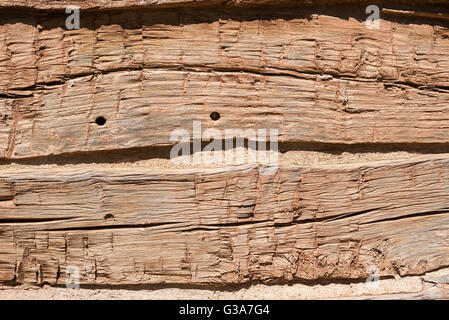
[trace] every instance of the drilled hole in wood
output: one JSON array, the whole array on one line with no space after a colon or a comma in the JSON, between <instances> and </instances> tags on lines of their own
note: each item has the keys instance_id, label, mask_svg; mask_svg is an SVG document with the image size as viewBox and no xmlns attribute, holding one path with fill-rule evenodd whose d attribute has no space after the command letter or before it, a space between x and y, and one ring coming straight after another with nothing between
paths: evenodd
<instances>
[{"instance_id":1,"label":"drilled hole in wood","mask_svg":"<svg viewBox=\"0 0 449 320\"><path fill-rule=\"evenodd\" d=\"M106 214L104 218L105 220L109 221L114 219L114 215L110 214Z\"/></svg>"},{"instance_id":2,"label":"drilled hole in wood","mask_svg":"<svg viewBox=\"0 0 449 320\"><path fill-rule=\"evenodd\" d=\"M220 114L217 112L213 112L210 114L210 118L214 121L216 121L220 119Z\"/></svg>"},{"instance_id":3,"label":"drilled hole in wood","mask_svg":"<svg viewBox=\"0 0 449 320\"><path fill-rule=\"evenodd\" d=\"M100 116L101 117L97 117L95 121L96 124L100 126L102 126L106 123L106 119L104 117Z\"/></svg>"}]
</instances>

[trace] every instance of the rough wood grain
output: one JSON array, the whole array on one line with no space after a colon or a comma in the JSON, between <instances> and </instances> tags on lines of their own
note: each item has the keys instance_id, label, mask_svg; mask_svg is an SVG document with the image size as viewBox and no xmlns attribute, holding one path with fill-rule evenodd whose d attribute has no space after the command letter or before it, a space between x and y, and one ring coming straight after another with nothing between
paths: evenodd
<instances>
[{"instance_id":1,"label":"rough wood grain","mask_svg":"<svg viewBox=\"0 0 449 320\"><path fill-rule=\"evenodd\" d=\"M447 3L447 0L397 0L393 1L379 0L106 0L72 0L68 1L60 0L0 0L0 7L7 8L26 8L46 10L59 10L64 9L68 6L75 5L83 9L112 9L125 8L148 7L208 6L243 6L266 5L302 5L302 6L338 4L364 3L369 4L390 4L394 3L401 4L436 4Z\"/></svg>"},{"instance_id":2,"label":"rough wood grain","mask_svg":"<svg viewBox=\"0 0 449 320\"><path fill-rule=\"evenodd\" d=\"M447 183L449 176L449 159L431 156L407 161L378 163L369 165L348 165L300 168L280 168L276 175L261 175L260 168L247 166L225 169L154 172L143 169L76 170L50 169L37 172L15 171L0 173L0 280L5 281L64 284L66 267L73 265L80 267L82 284L126 284L155 283L224 284L281 280L364 279L369 265L377 266L382 276L423 274L449 265L449 191Z\"/></svg>"},{"instance_id":3,"label":"rough wood grain","mask_svg":"<svg viewBox=\"0 0 449 320\"><path fill-rule=\"evenodd\" d=\"M273 128L279 130L279 142L367 143L445 143L449 141L448 121L449 81L449 29L442 26L423 24L417 25L381 20L381 30L368 30L362 21L344 15L332 16L304 11L300 13L280 8L269 11L263 10L186 9L179 11L135 11L120 13L85 14L80 30L64 30L65 15L17 15L3 21L0 27L0 158L22 158L74 152L175 144L169 140L171 131L178 127L191 131L193 120L202 120L203 128ZM97 116L106 116L107 124L100 128L94 122ZM221 114L220 120L215 122L208 117L213 110Z\"/></svg>"}]
</instances>

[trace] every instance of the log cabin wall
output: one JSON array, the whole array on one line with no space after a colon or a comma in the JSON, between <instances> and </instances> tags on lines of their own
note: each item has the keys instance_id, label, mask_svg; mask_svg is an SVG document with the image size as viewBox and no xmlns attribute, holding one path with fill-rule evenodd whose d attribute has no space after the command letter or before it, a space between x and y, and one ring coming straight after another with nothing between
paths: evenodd
<instances>
[{"instance_id":1,"label":"log cabin wall","mask_svg":"<svg viewBox=\"0 0 449 320\"><path fill-rule=\"evenodd\" d=\"M199 285L225 285L261 282L358 280L367 278L369 268L374 266L382 277L417 275L449 266L449 4L445 1L369 2L380 7L379 29L366 28L366 2L356 1L229 1L28 1L12 0L0 2L0 282L64 285L67 267L79 267L81 285L133 285L161 283ZM175 144L170 137L175 129L186 129L194 144L193 122L201 122L202 129L276 129L280 153L301 150L351 154L408 152L410 156L345 163L294 165L282 162L272 174L263 174L270 166L252 164L210 168L194 167L141 167L129 164L142 159L168 159ZM80 6L80 29L66 29L67 5Z\"/></svg>"}]
</instances>

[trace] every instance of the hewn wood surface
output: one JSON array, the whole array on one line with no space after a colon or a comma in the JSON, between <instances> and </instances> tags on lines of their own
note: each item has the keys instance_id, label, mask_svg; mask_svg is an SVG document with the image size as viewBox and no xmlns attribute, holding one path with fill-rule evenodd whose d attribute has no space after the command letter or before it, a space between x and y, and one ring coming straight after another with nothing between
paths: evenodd
<instances>
[{"instance_id":1,"label":"hewn wood surface","mask_svg":"<svg viewBox=\"0 0 449 320\"><path fill-rule=\"evenodd\" d=\"M280 168L276 175L261 175L262 168L244 166L225 169L156 172L143 169L66 170L14 171L0 173L0 249L0 279L6 281L64 284L66 266L76 265L81 269L81 284L129 284L150 283L231 284L260 280L264 281L302 279L316 280L331 279L364 279L367 275L367 267L375 265L383 276L422 274L449 265L449 191L447 182L449 178L449 161L447 157L437 158L432 156L420 159L363 165L326 166L302 168Z\"/></svg>"},{"instance_id":2,"label":"hewn wood surface","mask_svg":"<svg viewBox=\"0 0 449 320\"><path fill-rule=\"evenodd\" d=\"M443 4L449 2L446 0L398 0L393 1L389 0L68 0L70 1L61 0L0 0L0 7L9 8L27 8L49 10L64 9L68 6L75 5L83 9L111 9L124 8L149 7L163 7L188 6L241 6L264 5L282 5L280 4L305 6L316 5L341 4L347 5L353 3L378 4L389 4L393 3L406 4Z\"/></svg>"},{"instance_id":3,"label":"hewn wood surface","mask_svg":"<svg viewBox=\"0 0 449 320\"><path fill-rule=\"evenodd\" d=\"M296 8L246 8L242 6L272 1L140 1L70 1L86 9L112 9L81 12L81 30L65 30L65 13L66 1L0 1L0 128L0 157L4 160L74 153L83 151L120 150L137 147L172 145L169 134L176 128L192 129L192 121L201 119L203 129L279 129L279 142L315 142L335 144L444 144L449 142L449 28L439 12L423 13L393 7L382 12L379 30L367 30L364 4L345 9L333 1L318 1L325 6L310 7L298 0ZM449 266L449 155L441 155L391 162L350 165L280 168L275 175L259 174L267 168L250 166L216 169L157 171L141 168L96 169L87 165L82 169L0 169L0 282L64 285L67 266L79 266L82 284L133 285L147 283L203 284L240 284L255 281L366 279L369 266L376 266L384 277L415 275ZM444 297L447 291L425 292L423 296ZM94 123L98 116L107 118L104 127ZM220 112L221 120L211 121L210 112ZM115 10L154 6L157 10ZM45 9L19 12L18 8ZM180 6L175 9L160 9L166 6Z\"/></svg>"},{"instance_id":4,"label":"hewn wood surface","mask_svg":"<svg viewBox=\"0 0 449 320\"><path fill-rule=\"evenodd\" d=\"M380 30L368 30L364 23L342 13L336 16L312 11L295 12L291 9L274 8L269 11L261 9L199 9L90 13L81 16L81 30L64 30L65 14L36 15L15 15L6 17L0 26L0 157L21 158L82 151L106 150L170 144L170 132L177 127L192 131L192 120L202 120L203 128L274 128L279 130L279 142L367 143L444 143L449 141L448 118L449 86L449 29L441 25L411 24L382 20ZM98 116L105 116L108 122L102 128L94 123ZM220 112L221 120L214 122L209 118L210 112ZM366 17L361 6L359 15Z\"/></svg>"}]
</instances>

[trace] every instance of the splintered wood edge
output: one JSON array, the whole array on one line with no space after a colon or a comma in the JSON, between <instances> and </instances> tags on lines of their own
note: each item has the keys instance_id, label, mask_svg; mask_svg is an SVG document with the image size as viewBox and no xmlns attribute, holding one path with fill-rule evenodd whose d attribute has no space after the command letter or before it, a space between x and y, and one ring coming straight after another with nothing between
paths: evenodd
<instances>
[{"instance_id":1,"label":"splintered wood edge","mask_svg":"<svg viewBox=\"0 0 449 320\"><path fill-rule=\"evenodd\" d=\"M377 269L381 277L420 275L449 265L449 195L447 185L449 178L449 157L444 157L351 166L296 168L280 168L272 175L262 175L258 167L245 166L233 169L157 173L139 169L71 171L66 172L63 168L43 171L1 172L0 180L0 281L39 284L65 284L64 274L67 267L76 266L80 271L81 284L108 285L165 283L182 284L239 284L257 281L269 282L294 280L365 279L373 267Z\"/></svg>"}]
</instances>

